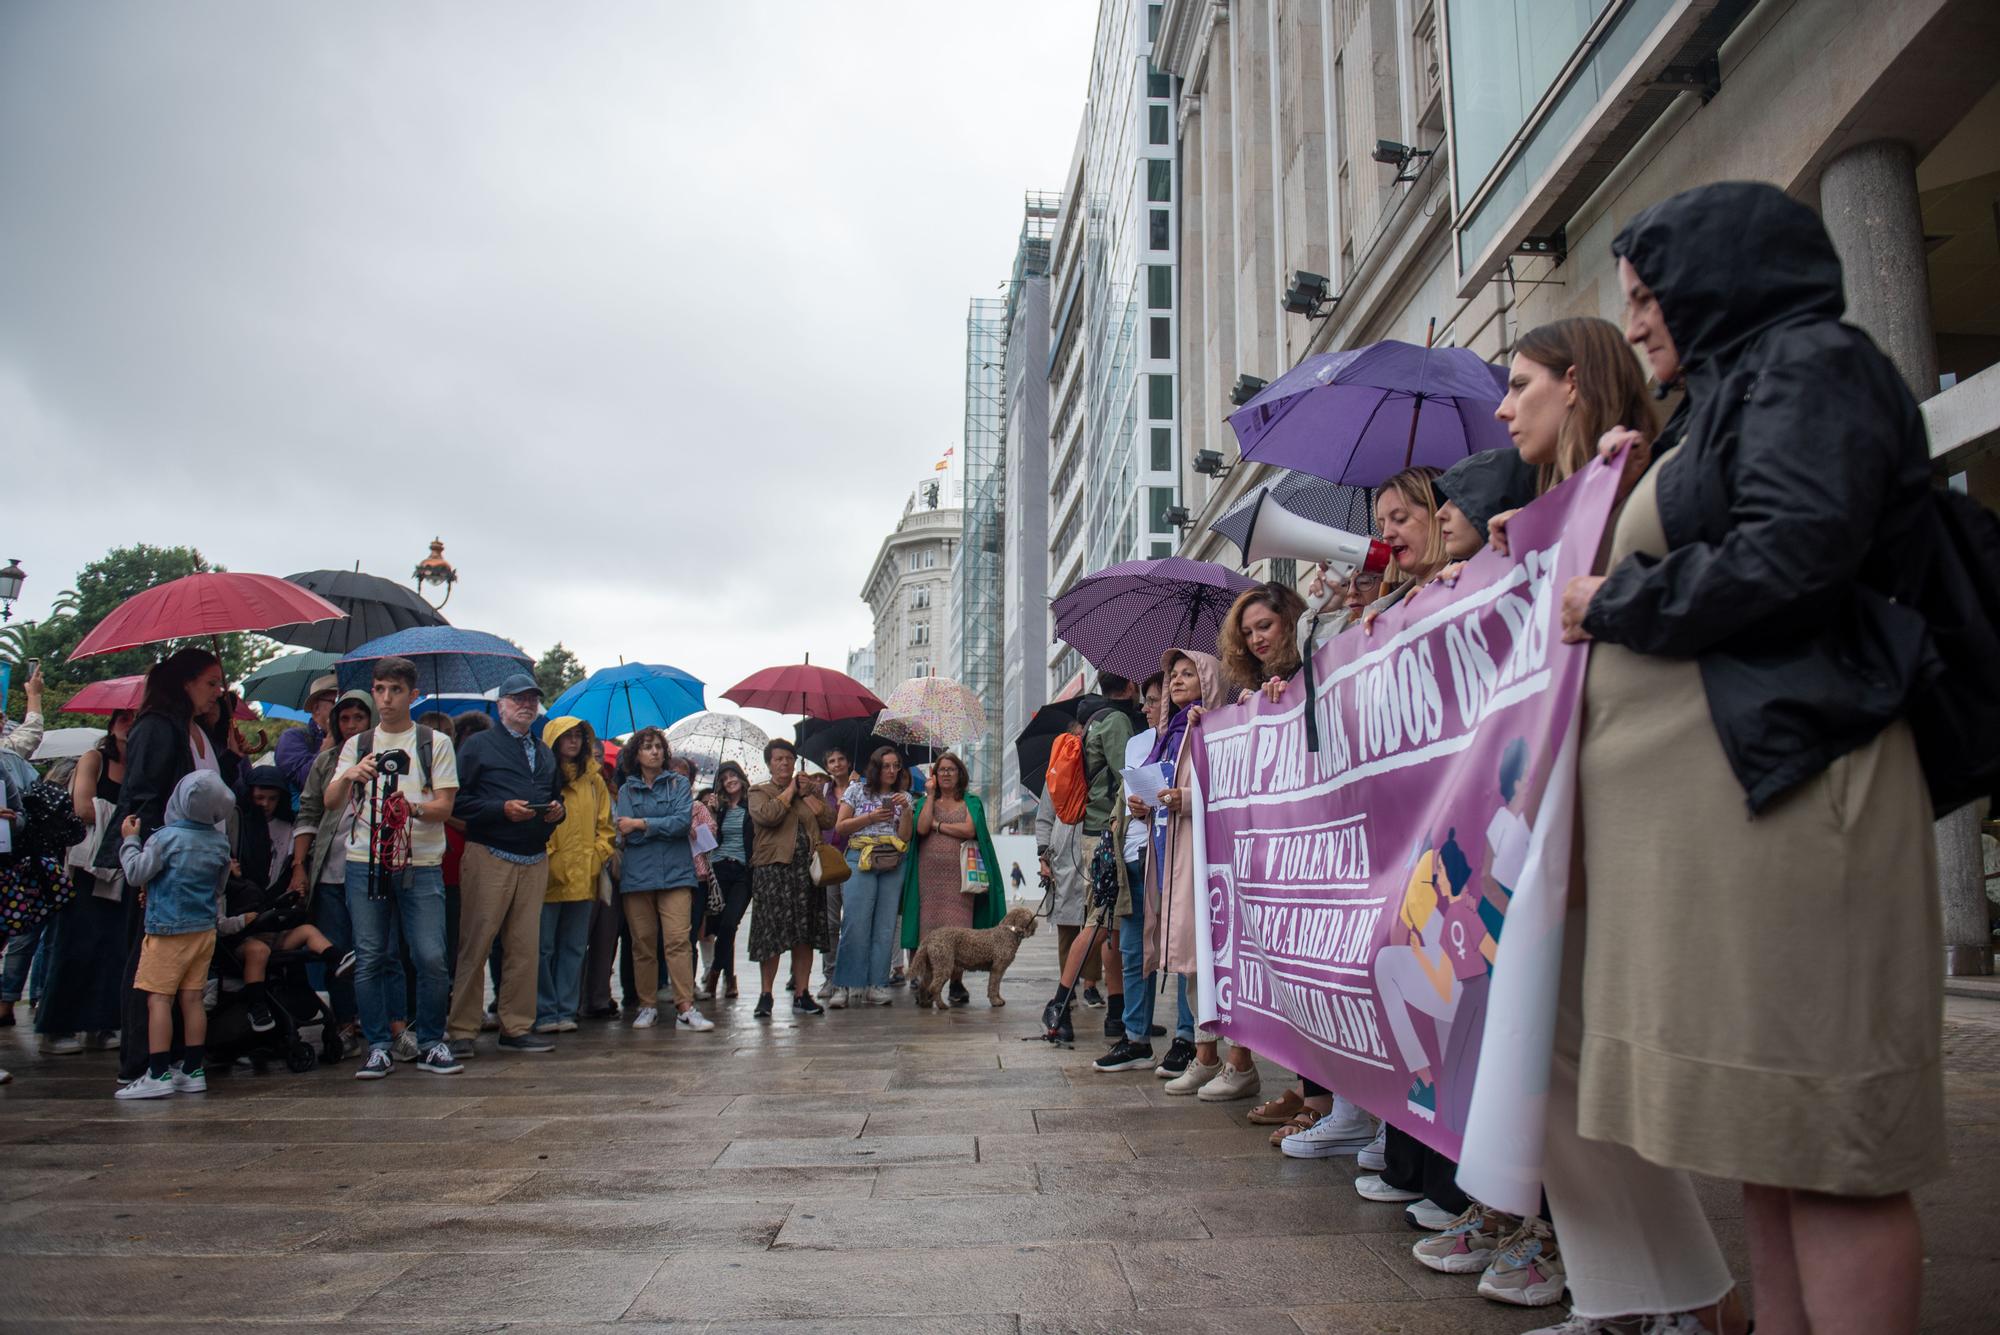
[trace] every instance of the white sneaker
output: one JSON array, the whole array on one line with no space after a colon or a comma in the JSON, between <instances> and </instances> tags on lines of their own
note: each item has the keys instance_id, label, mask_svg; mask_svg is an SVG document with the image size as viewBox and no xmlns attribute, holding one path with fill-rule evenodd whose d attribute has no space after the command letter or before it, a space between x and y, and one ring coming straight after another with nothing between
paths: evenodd
<instances>
[{"instance_id":1,"label":"white sneaker","mask_svg":"<svg viewBox=\"0 0 2000 1335\"><path fill-rule=\"evenodd\" d=\"M5 1085L11 1082L12 1078L11 1073L0 1067L0 1085Z\"/></svg>"},{"instance_id":2,"label":"white sneaker","mask_svg":"<svg viewBox=\"0 0 2000 1335\"><path fill-rule=\"evenodd\" d=\"M179 1062L170 1067L169 1077L175 1093L205 1093L207 1089L205 1070L199 1069L190 1074L185 1071Z\"/></svg>"},{"instance_id":3,"label":"white sneaker","mask_svg":"<svg viewBox=\"0 0 2000 1335\"><path fill-rule=\"evenodd\" d=\"M714 1024L697 1010L691 1008L679 1012L675 1022L677 1027L693 1031L708 1031L714 1029Z\"/></svg>"},{"instance_id":4,"label":"white sneaker","mask_svg":"<svg viewBox=\"0 0 2000 1335\"><path fill-rule=\"evenodd\" d=\"M821 989L820 999L826 1002L828 1009L846 1009L849 1004L849 989L843 988Z\"/></svg>"},{"instance_id":5,"label":"white sneaker","mask_svg":"<svg viewBox=\"0 0 2000 1335\"><path fill-rule=\"evenodd\" d=\"M116 1091L114 1097L120 1100L152 1099L172 1096L176 1092L171 1077L154 1077L149 1070Z\"/></svg>"},{"instance_id":6,"label":"white sneaker","mask_svg":"<svg viewBox=\"0 0 2000 1335\"><path fill-rule=\"evenodd\" d=\"M1219 1058L1216 1062L1206 1065L1197 1060L1191 1060L1183 1073L1168 1082L1163 1088L1164 1093L1171 1095L1185 1095L1196 1094L1221 1074L1224 1064Z\"/></svg>"},{"instance_id":7,"label":"white sneaker","mask_svg":"<svg viewBox=\"0 0 2000 1335\"><path fill-rule=\"evenodd\" d=\"M1450 1226L1458 1217L1426 1198L1413 1202L1405 1212L1406 1223L1419 1231L1427 1233L1436 1233Z\"/></svg>"},{"instance_id":8,"label":"white sneaker","mask_svg":"<svg viewBox=\"0 0 2000 1335\"><path fill-rule=\"evenodd\" d=\"M870 986L866 992L866 999L868 1004L878 1006L892 1005L895 997L889 989L879 986Z\"/></svg>"},{"instance_id":9,"label":"white sneaker","mask_svg":"<svg viewBox=\"0 0 2000 1335\"><path fill-rule=\"evenodd\" d=\"M835 995L836 989L829 973L816 994L817 999L824 1002L828 1000Z\"/></svg>"},{"instance_id":10,"label":"white sneaker","mask_svg":"<svg viewBox=\"0 0 2000 1335\"><path fill-rule=\"evenodd\" d=\"M578 1023L573 1019L566 1019L558 1022L556 1028L556 1032L568 1033L577 1031L579 1027Z\"/></svg>"},{"instance_id":11,"label":"white sneaker","mask_svg":"<svg viewBox=\"0 0 2000 1335\"><path fill-rule=\"evenodd\" d=\"M1306 1158L1330 1157L1348 1154L1357 1154L1372 1141L1374 1130L1373 1120L1350 1105L1344 1109L1336 1103L1335 1109L1305 1130L1292 1133L1280 1142L1280 1150L1289 1157Z\"/></svg>"},{"instance_id":12,"label":"white sneaker","mask_svg":"<svg viewBox=\"0 0 2000 1335\"><path fill-rule=\"evenodd\" d=\"M1357 1192L1363 1199L1386 1203L1408 1203L1422 1199L1421 1194L1391 1186L1378 1174L1367 1174L1357 1178L1354 1185Z\"/></svg>"},{"instance_id":13,"label":"white sneaker","mask_svg":"<svg viewBox=\"0 0 2000 1335\"><path fill-rule=\"evenodd\" d=\"M1386 1123L1382 1123L1374 1138L1369 1145L1357 1154L1357 1165L1361 1168L1378 1174L1386 1168Z\"/></svg>"},{"instance_id":14,"label":"white sneaker","mask_svg":"<svg viewBox=\"0 0 2000 1335\"><path fill-rule=\"evenodd\" d=\"M657 1008L649 1006L640 1009L631 1023L631 1027L637 1029L650 1028L656 1024L658 1017Z\"/></svg>"},{"instance_id":15,"label":"white sneaker","mask_svg":"<svg viewBox=\"0 0 2000 1335\"><path fill-rule=\"evenodd\" d=\"M41 1043L41 1052L46 1055L72 1055L81 1053L84 1049L82 1038L75 1033L48 1038Z\"/></svg>"},{"instance_id":16,"label":"white sneaker","mask_svg":"<svg viewBox=\"0 0 2000 1335\"><path fill-rule=\"evenodd\" d=\"M551 1034L563 1032L561 1021L549 1021L533 1025L533 1032L541 1034Z\"/></svg>"},{"instance_id":17,"label":"white sneaker","mask_svg":"<svg viewBox=\"0 0 2000 1335\"><path fill-rule=\"evenodd\" d=\"M1252 1097L1260 1091L1260 1077L1254 1065L1241 1070L1224 1063L1223 1069L1200 1087L1197 1097L1203 1101L1216 1102L1231 1101Z\"/></svg>"},{"instance_id":18,"label":"white sneaker","mask_svg":"<svg viewBox=\"0 0 2000 1335\"><path fill-rule=\"evenodd\" d=\"M397 1062L414 1063L422 1055L413 1028L406 1027L393 1040L390 1050L391 1055Z\"/></svg>"}]
</instances>

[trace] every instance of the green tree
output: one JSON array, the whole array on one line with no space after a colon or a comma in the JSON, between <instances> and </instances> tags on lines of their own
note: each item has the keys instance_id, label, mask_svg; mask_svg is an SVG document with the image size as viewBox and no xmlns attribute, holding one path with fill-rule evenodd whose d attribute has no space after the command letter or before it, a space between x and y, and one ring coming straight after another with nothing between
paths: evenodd
<instances>
[{"instance_id":1,"label":"green tree","mask_svg":"<svg viewBox=\"0 0 2000 1335\"><path fill-rule=\"evenodd\" d=\"M127 599L150 588L195 572L221 570L193 547L159 547L142 544L116 548L82 569L73 588L57 598L53 615L31 629L8 657L41 657L48 682L73 687L92 681L144 672L161 657L188 643L212 648L209 637L160 644L72 662L71 652L101 621ZM274 645L254 635L230 634L219 637L225 675L232 682L271 655Z\"/></svg>"},{"instance_id":2,"label":"green tree","mask_svg":"<svg viewBox=\"0 0 2000 1335\"><path fill-rule=\"evenodd\" d=\"M535 665L534 676L546 699L551 701L563 691L585 677L588 671L575 654L559 641L539 658Z\"/></svg>"}]
</instances>

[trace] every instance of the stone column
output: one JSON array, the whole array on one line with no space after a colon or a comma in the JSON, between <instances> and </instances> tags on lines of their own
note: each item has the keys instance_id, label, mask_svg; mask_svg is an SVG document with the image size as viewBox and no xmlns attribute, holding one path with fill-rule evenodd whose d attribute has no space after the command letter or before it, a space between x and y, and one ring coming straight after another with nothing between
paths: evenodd
<instances>
[{"instance_id":1,"label":"stone column","mask_svg":"<svg viewBox=\"0 0 2000 1335\"><path fill-rule=\"evenodd\" d=\"M1828 163L1821 177L1821 214L1843 264L1849 319L1867 331L1894 363L1919 402L1938 393L1938 370L1913 148L1898 141L1874 141L1848 150ZM1992 974L1991 933L1979 833L1980 807L1973 803L1938 822L1934 831L1948 976Z\"/></svg>"}]
</instances>

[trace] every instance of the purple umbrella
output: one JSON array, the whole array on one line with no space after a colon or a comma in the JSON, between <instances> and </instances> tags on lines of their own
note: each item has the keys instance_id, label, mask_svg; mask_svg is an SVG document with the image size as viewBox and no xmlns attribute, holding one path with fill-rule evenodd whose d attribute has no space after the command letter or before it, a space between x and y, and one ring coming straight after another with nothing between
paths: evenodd
<instances>
[{"instance_id":1,"label":"purple umbrella","mask_svg":"<svg viewBox=\"0 0 2000 1335\"><path fill-rule=\"evenodd\" d=\"M1373 487L1412 464L1444 468L1469 455L1511 445L1510 437L1492 414L1505 393L1506 371L1464 348L1426 348L1393 340L1305 360L1282 376L1229 418L1245 460L1287 466L1339 484Z\"/></svg>"},{"instance_id":2,"label":"purple umbrella","mask_svg":"<svg viewBox=\"0 0 2000 1335\"><path fill-rule=\"evenodd\" d=\"M1077 649L1093 666L1139 682L1159 671L1162 655L1172 647L1213 653L1227 611L1237 597L1257 582L1217 564L1178 557L1117 563L1083 578L1052 603L1057 638Z\"/></svg>"}]
</instances>

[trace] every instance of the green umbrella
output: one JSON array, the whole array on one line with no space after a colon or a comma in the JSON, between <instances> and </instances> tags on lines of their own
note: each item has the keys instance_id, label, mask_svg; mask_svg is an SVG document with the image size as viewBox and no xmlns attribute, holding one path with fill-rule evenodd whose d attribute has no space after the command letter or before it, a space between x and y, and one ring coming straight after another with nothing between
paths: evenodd
<instances>
[{"instance_id":1,"label":"green umbrella","mask_svg":"<svg viewBox=\"0 0 2000 1335\"><path fill-rule=\"evenodd\" d=\"M243 679L244 699L303 710L313 680L334 673L334 666L342 656L338 653L303 651L275 658L252 671Z\"/></svg>"}]
</instances>

